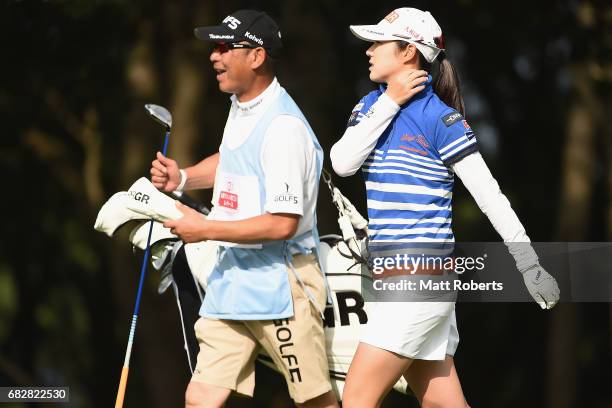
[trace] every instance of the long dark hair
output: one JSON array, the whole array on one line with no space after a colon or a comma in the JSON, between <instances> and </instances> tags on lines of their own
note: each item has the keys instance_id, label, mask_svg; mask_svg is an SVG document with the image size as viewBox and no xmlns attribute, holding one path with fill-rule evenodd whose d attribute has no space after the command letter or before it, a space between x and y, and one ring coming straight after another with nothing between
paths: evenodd
<instances>
[{"instance_id":1,"label":"long dark hair","mask_svg":"<svg viewBox=\"0 0 612 408\"><path fill-rule=\"evenodd\" d=\"M419 60L420 68L430 73L433 77L433 82L432 86L434 91L442 101L459 112L465 117L465 110L464 101L461 93L460 80L459 76L454 66L446 57L442 50L433 63L429 63L417 48L417 52ZM398 41L398 48L402 50L406 49L410 43L403 41Z\"/></svg>"}]
</instances>

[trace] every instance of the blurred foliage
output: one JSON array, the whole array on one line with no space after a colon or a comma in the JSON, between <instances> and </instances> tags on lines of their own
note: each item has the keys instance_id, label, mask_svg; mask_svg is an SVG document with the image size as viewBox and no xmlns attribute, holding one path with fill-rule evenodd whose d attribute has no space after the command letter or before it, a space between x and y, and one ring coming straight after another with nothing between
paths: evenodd
<instances>
[{"instance_id":1,"label":"blurred foliage","mask_svg":"<svg viewBox=\"0 0 612 408\"><path fill-rule=\"evenodd\" d=\"M3 222L3 244L0 248L0 385L70 385L73 406L109 406L114 400L132 312L140 253L133 255L123 235L112 240L93 231L95 216L103 201L148 172L148 165L162 139L161 130L145 116L142 104L152 102L168 106L176 118L169 152L186 165L217 149L228 108L228 96L218 92L208 60L209 45L194 40L192 30L196 25L214 24L236 8L255 7L269 11L280 23L286 48L279 66L279 79L302 108L327 152L341 134L353 105L374 86L367 78L366 44L351 36L347 25L374 23L395 7L408 5L430 10L444 28L450 59L456 63L463 80L468 119L478 135L482 152L533 240L609 240L612 236L612 139L607 122L611 109L612 6L606 1L494 2L463 0L452 2L340 2L325 0L172 2L107 0L4 1L0 6L0 45L3 52L0 81L0 120L3 126L0 161L5 197L1 205L8 222ZM562 312L535 313L535 304L460 304L457 310L462 341L456 359L466 395L472 406L551 406L551 394L564 391L549 382L557 355L554 351L553 318ZM180 406L188 377L172 294L156 295L157 274L149 273L132 361L127 400L138 406ZM612 400L605 374L610 368L610 310L607 304L570 305L577 327L573 361L576 380L568 406L610 407ZM460 183L456 183L454 231L460 241L500 239ZM255 400L233 399L228 406L286 406L290 403L281 378L260 367ZM591 130L577 145L588 168L577 183L589 186L580 205L563 197L572 187L563 175L585 166L567 153L579 107L588 108L579 128ZM336 216L325 188L320 189L319 222L322 234L337 232ZM335 180L345 194L364 211L363 183L357 177ZM392 394L384 406L417 406L412 398ZM585 226L584 231L562 227L573 222ZM209 192L197 196L206 201Z\"/></svg>"}]
</instances>

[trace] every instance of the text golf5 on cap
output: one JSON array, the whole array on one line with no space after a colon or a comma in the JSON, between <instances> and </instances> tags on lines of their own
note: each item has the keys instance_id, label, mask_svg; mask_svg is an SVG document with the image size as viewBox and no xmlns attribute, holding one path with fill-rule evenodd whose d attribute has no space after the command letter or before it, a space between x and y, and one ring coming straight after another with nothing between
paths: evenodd
<instances>
[{"instance_id":1,"label":"text golf5 on cap","mask_svg":"<svg viewBox=\"0 0 612 408\"><path fill-rule=\"evenodd\" d=\"M433 17L429 12L413 8L398 8L390 13L376 25L353 25L349 28L355 36L363 40L372 42L381 41L405 41L415 45L429 63L434 61L440 52L444 50L444 42L441 28Z\"/></svg>"}]
</instances>

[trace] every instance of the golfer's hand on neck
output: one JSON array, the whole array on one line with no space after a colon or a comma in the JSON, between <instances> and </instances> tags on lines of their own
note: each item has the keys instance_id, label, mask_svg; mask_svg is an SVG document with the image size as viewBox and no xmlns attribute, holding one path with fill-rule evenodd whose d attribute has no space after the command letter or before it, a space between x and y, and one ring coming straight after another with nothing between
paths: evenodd
<instances>
[{"instance_id":1,"label":"golfer's hand on neck","mask_svg":"<svg viewBox=\"0 0 612 408\"><path fill-rule=\"evenodd\" d=\"M150 170L151 180L154 186L158 189L165 192L172 192L179 186L181 177L178 165L174 160L166 157L159 152L157 152L157 158L152 162L152 166Z\"/></svg>"},{"instance_id":2,"label":"golfer's hand on neck","mask_svg":"<svg viewBox=\"0 0 612 408\"><path fill-rule=\"evenodd\" d=\"M427 80L428 76L427 72L422 70L417 70L410 69L401 72L393 76L388 79L386 93L393 101L399 105L402 105L412 98L416 94L425 88L424 84Z\"/></svg>"}]
</instances>

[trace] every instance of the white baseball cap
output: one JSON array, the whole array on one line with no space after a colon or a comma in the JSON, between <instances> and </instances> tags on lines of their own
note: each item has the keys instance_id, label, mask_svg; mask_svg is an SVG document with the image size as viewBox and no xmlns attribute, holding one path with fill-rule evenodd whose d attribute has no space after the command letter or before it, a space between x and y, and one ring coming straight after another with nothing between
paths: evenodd
<instances>
[{"instance_id":1,"label":"white baseball cap","mask_svg":"<svg viewBox=\"0 0 612 408\"><path fill-rule=\"evenodd\" d=\"M433 17L428 11L424 11L414 8L398 8L390 13L376 25L353 25L349 28L355 36L363 40L372 42L381 41L405 41L415 45L429 63L433 62L445 46L441 28Z\"/></svg>"}]
</instances>

